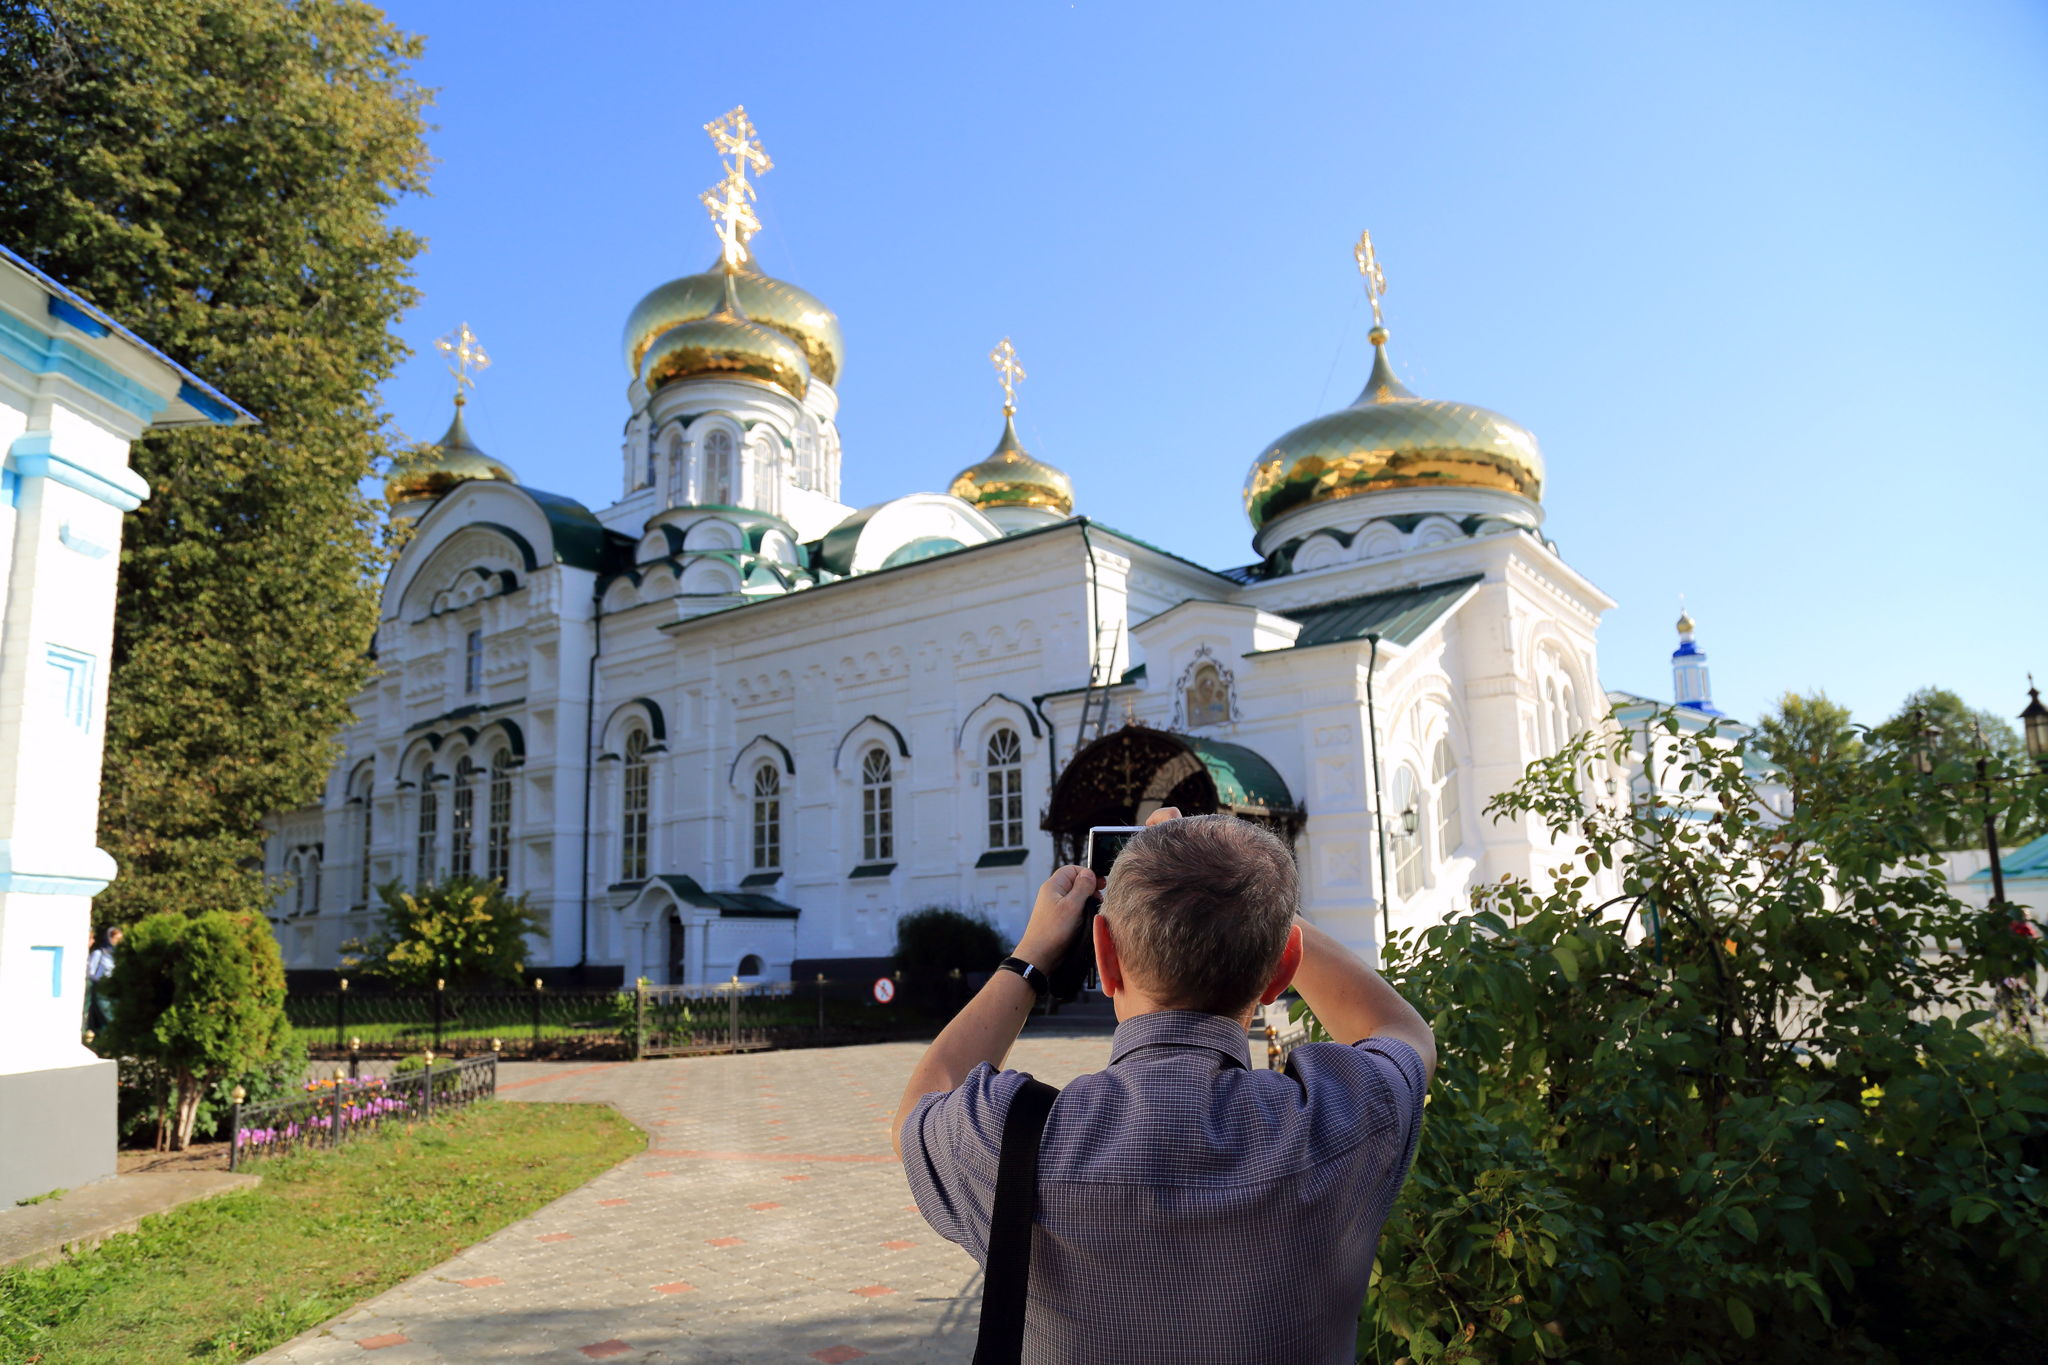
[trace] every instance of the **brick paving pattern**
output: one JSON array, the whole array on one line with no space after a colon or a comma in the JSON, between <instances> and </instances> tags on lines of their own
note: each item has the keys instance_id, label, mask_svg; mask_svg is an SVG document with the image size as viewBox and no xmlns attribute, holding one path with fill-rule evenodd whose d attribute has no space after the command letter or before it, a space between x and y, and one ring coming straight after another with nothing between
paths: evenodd
<instances>
[{"instance_id":1,"label":"brick paving pattern","mask_svg":"<svg viewBox=\"0 0 2048 1365\"><path fill-rule=\"evenodd\" d=\"M375 1364L606 1360L697 1365L872 1361L924 1365L963 1365L973 1357L981 1275L964 1252L936 1237L917 1214L889 1145L888 1124L902 1085L923 1044L898 1044L616 1064L508 1064L502 1071L501 1096L513 1102L609 1102L649 1134L649 1149L473 1248L256 1360L262 1365L324 1365L369 1359ZM1010 1061L1057 1085L1107 1062L1107 1027L1034 1020Z\"/></svg>"}]
</instances>

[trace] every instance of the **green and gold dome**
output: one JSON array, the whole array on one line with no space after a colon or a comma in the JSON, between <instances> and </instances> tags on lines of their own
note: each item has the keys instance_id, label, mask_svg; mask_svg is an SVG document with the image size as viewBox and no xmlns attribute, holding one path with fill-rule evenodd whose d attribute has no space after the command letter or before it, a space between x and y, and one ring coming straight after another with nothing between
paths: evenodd
<instances>
[{"instance_id":1,"label":"green and gold dome","mask_svg":"<svg viewBox=\"0 0 2048 1365\"><path fill-rule=\"evenodd\" d=\"M1013 414L1006 410L1003 435L989 457L961 471L948 488L950 494L986 512L1001 508L1026 508L1047 511L1062 519L1072 514L1074 498L1072 480L1062 471L1031 456L1022 445L1015 430Z\"/></svg>"},{"instance_id":2,"label":"green and gold dome","mask_svg":"<svg viewBox=\"0 0 2048 1365\"><path fill-rule=\"evenodd\" d=\"M650 393L674 381L696 378L744 379L775 386L801 402L813 377L803 349L785 333L753 321L740 301L740 275L733 271L720 271L720 300L707 314L668 327L644 349L637 373Z\"/></svg>"},{"instance_id":3,"label":"green and gold dome","mask_svg":"<svg viewBox=\"0 0 2048 1365\"><path fill-rule=\"evenodd\" d=\"M450 426L438 442L399 457L385 483L385 496L390 504L438 498L464 482L490 480L517 483L517 474L478 448L467 430L463 410L466 398L458 392Z\"/></svg>"},{"instance_id":4,"label":"green and gold dome","mask_svg":"<svg viewBox=\"0 0 2048 1365\"><path fill-rule=\"evenodd\" d=\"M806 291L761 272L750 253L738 267L733 282L740 310L754 323L780 333L800 348L810 376L830 386L837 383L843 360L843 341L837 316ZM625 361L630 371L639 376L648 353L662 336L680 325L709 318L723 303L726 273L721 262L715 262L708 271L671 280L646 295L630 313L623 339Z\"/></svg>"},{"instance_id":5,"label":"green and gold dome","mask_svg":"<svg viewBox=\"0 0 2048 1365\"><path fill-rule=\"evenodd\" d=\"M1532 432L1500 414L1470 405L1418 398L1395 377L1386 352L1387 330L1377 325L1370 332L1376 359L1364 390L1351 406L1300 425L1274 442L1254 463L1243 490L1246 511L1256 529L1297 508L1385 490L1467 488L1494 490L1540 502L1544 475L1542 455Z\"/></svg>"}]
</instances>

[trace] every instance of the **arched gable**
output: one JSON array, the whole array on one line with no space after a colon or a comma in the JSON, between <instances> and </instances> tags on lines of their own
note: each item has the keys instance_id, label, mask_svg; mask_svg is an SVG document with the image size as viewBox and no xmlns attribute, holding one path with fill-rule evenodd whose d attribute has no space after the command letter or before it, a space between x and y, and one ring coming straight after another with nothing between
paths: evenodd
<instances>
[{"instance_id":1,"label":"arched gable","mask_svg":"<svg viewBox=\"0 0 2048 1365\"><path fill-rule=\"evenodd\" d=\"M892 743L899 757L910 758L910 751L902 732L889 722L871 714L857 722L842 735L834 751L833 766L835 771L840 769L842 756L851 740L862 739L880 739L886 744Z\"/></svg>"},{"instance_id":2,"label":"arched gable","mask_svg":"<svg viewBox=\"0 0 2048 1365\"><path fill-rule=\"evenodd\" d=\"M765 734L758 734L740 747L729 768L728 781L739 791L739 776L743 767L750 771L762 757L776 759L785 773L793 776L795 772L793 757L788 748Z\"/></svg>"},{"instance_id":3,"label":"arched gable","mask_svg":"<svg viewBox=\"0 0 2048 1365\"><path fill-rule=\"evenodd\" d=\"M966 714L956 735L956 748L964 747L968 731L976 716L992 709L1008 714L1014 713L1029 730L1033 740L1041 738L1041 730L1036 716L1029 707L1017 699L998 692L992 692Z\"/></svg>"}]
</instances>

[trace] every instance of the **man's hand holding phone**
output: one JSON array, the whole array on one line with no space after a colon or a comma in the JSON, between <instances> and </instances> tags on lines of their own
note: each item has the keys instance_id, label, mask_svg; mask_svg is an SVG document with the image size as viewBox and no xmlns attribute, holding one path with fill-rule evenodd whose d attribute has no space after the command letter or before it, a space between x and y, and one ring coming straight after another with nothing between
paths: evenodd
<instances>
[{"instance_id":1,"label":"man's hand holding phone","mask_svg":"<svg viewBox=\"0 0 2048 1365\"><path fill-rule=\"evenodd\" d=\"M1016 948L1015 955L1049 973L1056 967L1079 931L1087 901L1100 890L1100 880L1087 868L1076 865L1059 867L1040 889L1025 931Z\"/></svg>"}]
</instances>

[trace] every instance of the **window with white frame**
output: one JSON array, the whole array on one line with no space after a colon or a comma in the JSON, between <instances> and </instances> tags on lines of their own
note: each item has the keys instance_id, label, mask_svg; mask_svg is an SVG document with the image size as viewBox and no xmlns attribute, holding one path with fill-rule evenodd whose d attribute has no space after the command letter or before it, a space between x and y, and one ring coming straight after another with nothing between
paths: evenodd
<instances>
[{"instance_id":1,"label":"window with white frame","mask_svg":"<svg viewBox=\"0 0 2048 1365\"><path fill-rule=\"evenodd\" d=\"M436 878L436 860L439 828L439 794L433 783L437 780L432 765L422 768L416 819L415 842L415 886L422 888L432 885Z\"/></svg>"},{"instance_id":2,"label":"window with white frame","mask_svg":"<svg viewBox=\"0 0 2048 1365\"><path fill-rule=\"evenodd\" d=\"M469 876L474 874L474 832L475 781L478 769L466 754L457 764L452 795L452 809L449 871L451 876Z\"/></svg>"},{"instance_id":3,"label":"window with white frame","mask_svg":"<svg viewBox=\"0 0 2048 1365\"><path fill-rule=\"evenodd\" d=\"M1434 792L1438 857L1443 860L1453 857L1463 840L1461 807L1458 788L1458 776L1454 754L1447 736L1439 738L1433 750L1431 764L1431 782Z\"/></svg>"},{"instance_id":4,"label":"window with white frame","mask_svg":"<svg viewBox=\"0 0 2048 1365\"><path fill-rule=\"evenodd\" d=\"M472 629L467 632L465 640L464 671L464 690L466 694L475 694L480 688L483 659L483 638L481 629Z\"/></svg>"},{"instance_id":5,"label":"window with white frame","mask_svg":"<svg viewBox=\"0 0 2048 1365\"><path fill-rule=\"evenodd\" d=\"M864 752L861 769L862 861L868 863L892 861L894 857L893 828L893 774L890 759L885 749L877 745Z\"/></svg>"},{"instance_id":6,"label":"window with white frame","mask_svg":"<svg viewBox=\"0 0 2048 1365\"><path fill-rule=\"evenodd\" d=\"M734 447L731 434L722 428L713 430L706 435L704 453L705 489L704 503L714 505L732 505L735 501L734 476Z\"/></svg>"},{"instance_id":7,"label":"window with white frame","mask_svg":"<svg viewBox=\"0 0 2048 1365\"><path fill-rule=\"evenodd\" d=\"M753 777L752 818L752 865L755 871L772 871L780 869L781 825L781 775L773 761L763 761L755 770Z\"/></svg>"},{"instance_id":8,"label":"window with white frame","mask_svg":"<svg viewBox=\"0 0 2048 1365\"><path fill-rule=\"evenodd\" d=\"M290 874L294 882L292 915L299 916L307 913L309 902L309 887L307 871L307 861L303 854L294 854L291 863Z\"/></svg>"},{"instance_id":9,"label":"window with white frame","mask_svg":"<svg viewBox=\"0 0 2048 1365\"><path fill-rule=\"evenodd\" d=\"M321 850L316 847L308 856L308 878L310 885L308 900L309 913L319 914L322 883L322 861Z\"/></svg>"},{"instance_id":10,"label":"window with white frame","mask_svg":"<svg viewBox=\"0 0 2048 1365\"><path fill-rule=\"evenodd\" d=\"M986 755L987 846L992 851L1023 848L1023 771L1021 742L1015 731L1006 727L997 730L988 741Z\"/></svg>"},{"instance_id":11,"label":"window with white frame","mask_svg":"<svg viewBox=\"0 0 2048 1365\"><path fill-rule=\"evenodd\" d=\"M1422 887L1424 828L1417 781L1413 770L1404 764L1396 770L1389 794L1387 819L1392 848L1391 853L1396 893L1403 898L1413 895ZM1411 818L1415 821L1412 833L1409 826Z\"/></svg>"},{"instance_id":12,"label":"window with white frame","mask_svg":"<svg viewBox=\"0 0 2048 1365\"><path fill-rule=\"evenodd\" d=\"M620 879L627 882L641 881L647 877L650 803L650 773L646 752L649 743L646 731L637 728L629 732L626 739L622 777L622 805Z\"/></svg>"},{"instance_id":13,"label":"window with white frame","mask_svg":"<svg viewBox=\"0 0 2048 1365\"><path fill-rule=\"evenodd\" d=\"M512 781L511 753L508 749L500 748L493 755L490 766L486 836L486 877L509 888Z\"/></svg>"}]
</instances>

